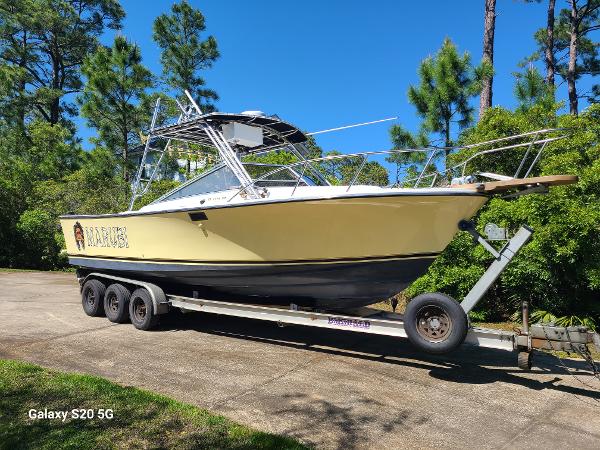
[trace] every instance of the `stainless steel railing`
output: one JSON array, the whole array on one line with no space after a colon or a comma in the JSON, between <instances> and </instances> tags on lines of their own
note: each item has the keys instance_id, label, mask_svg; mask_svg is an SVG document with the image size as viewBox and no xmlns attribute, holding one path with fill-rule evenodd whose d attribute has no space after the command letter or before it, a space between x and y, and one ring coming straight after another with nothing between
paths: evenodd
<instances>
[{"instance_id":1,"label":"stainless steel railing","mask_svg":"<svg viewBox=\"0 0 600 450\"><path fill-rule=\"evenodd\" d=\"M305 176L308 167L319 168L326 172L321 163L340 161L360 158L361 161L352 176L346 190L349 191L357 182L369 159L373 157L403 153L428 153L425 163L416 177L404 179L402 183L397 182L390 186L395 187L408 187L417 188L425 180L431 180L426 187L433 187L438 180L443 179L445 183L450 184L450 174L460 174L464 178L469 163L485 155L526 147L526 151L519 162L517 170L510 178L517 178L526 166L527 168L522 178L529 177L534 167L539 161L544 150L549 143L563 139L566 135L550 136L551 133L556 133L563 130L549 128L462 146L450 147L432 147L417 149L400 149L364 152L349 154L330 155L322 157L298 161L288 164L278 166L243 186L231 197L229 201L246 192L249 188L281 171L288 171L296 175L296 182L291 194L292 197ZM442 169L435 167L440 155L449 152L457 153L465 150L481 148L481 147L492 146L492 148L485 148L467 156L465 160L446 168ZM537 152L531 161L527 166L527 159L538 146ZM496 144L505 144L497 147Z\"/></svg>"}]
</instances>

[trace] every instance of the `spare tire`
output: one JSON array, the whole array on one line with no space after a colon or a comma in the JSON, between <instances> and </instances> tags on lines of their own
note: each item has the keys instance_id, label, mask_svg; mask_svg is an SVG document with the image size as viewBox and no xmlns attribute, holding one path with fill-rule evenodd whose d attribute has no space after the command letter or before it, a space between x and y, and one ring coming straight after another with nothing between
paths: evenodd
<instances>
[{"instance_id":1,"label":"spare tire","mask_svg":"<svg viewBox=\"0 0 600 450\"><path fill-rule=\"evenodd\" d=\"M451 352L463 343L468 330L468 320L466 314L457 301L446 295L439 293L426 293L413 298L408 304L404 316L404 325L408 338L415 347L428 353L439 354Z\"/></svg>"}]
</instances>

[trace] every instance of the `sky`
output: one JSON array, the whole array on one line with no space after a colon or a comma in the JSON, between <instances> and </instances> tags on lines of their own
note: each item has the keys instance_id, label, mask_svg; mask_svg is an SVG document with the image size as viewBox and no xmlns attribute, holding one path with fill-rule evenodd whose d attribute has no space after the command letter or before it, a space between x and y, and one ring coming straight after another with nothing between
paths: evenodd
<instances>
[{"instance_id":1,"label":"sky","mask_svg":"<svg viewBox=\"0 0 600 450\"><path fill-rule=\"evenodd\" d=\"M461 52L468 51L475 63L480 62L482 49L484 0L427 1L379 0L305 0L301 1L263 0L190 0L190 4L204 12L207 26L206 35L213 34L217 40L221 56L211 69L203 73L208 86L221 95L217 106L220 111L231 112L258 110L274 114L306 131L314 131L397 116L398 120L315 136L324 151L337 150L343 153L391 149L388 130L392 123L398 123L414 131L418 130L420 121L407 98L408 86L418 83L417 69L421 60L437 51L446 37L451 38ZM532 33L546 25L546 1L539 4L513 0L498 0L495 37L493 104L511 108L516 105L513 96L514 72L519 70L518 63L536 49ZM127 15L121 33L141 47L144 64L156 74L160 74L159 49L152 39L152 24L155 17L169 10L173 1L121 0ZM86 140L94 134L79 120L80 136ZM566 85L558 87L558 99L567 99ZM111 31L103 37L103 42L109 46L114 35ZM581 82L580 89L589 89L590 81ZM557 9L565 7L565 0L557 0ZM472 101L478 110L478 97Z\"/></svg>"}]
</instances>

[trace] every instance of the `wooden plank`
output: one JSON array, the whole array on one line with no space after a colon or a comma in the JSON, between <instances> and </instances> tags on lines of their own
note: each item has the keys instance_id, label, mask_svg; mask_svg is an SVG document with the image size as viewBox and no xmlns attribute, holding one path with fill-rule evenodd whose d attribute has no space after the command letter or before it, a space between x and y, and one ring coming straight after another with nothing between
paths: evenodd
<instances>
[{"instance_id":1,"label":"wooden plank","mask_svg":"<svg viewBox=\"0 0 600 450\"><path fill-rule=\"evenodd\" d=\"M459 184L449 185L453 188L469 188L479 191L477 192L494 193L503 192L514 189L525 188L537 186L549 186L566 185L575 183L578 181L578 177L574 175L551 175L549 176L545 176L526 178L521 178L502 181L485 182L481 183L463 184Z\"/></svg>"}]
</instances>

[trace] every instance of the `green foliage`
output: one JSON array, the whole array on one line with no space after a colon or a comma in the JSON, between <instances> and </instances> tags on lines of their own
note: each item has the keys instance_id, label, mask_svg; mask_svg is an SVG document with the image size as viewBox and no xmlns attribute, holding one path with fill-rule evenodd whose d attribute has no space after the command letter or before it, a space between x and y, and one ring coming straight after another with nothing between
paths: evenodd
<instances>
[{"instance_id":1,"label":"green foliage","mask_svg":"<svg viewBox=\"0 0 600 450\"><path fill-rule=\"evenodd\" d=\"M387 170L378 162L365 160L361 157L350 157L348 158L333 158L328 160L324 160L320 165L320 169L327 179L333 185L349 185L351 182L354 185L366 185L385 186L389 184L389 179ZM337 156L342 155L336 151L331 151L324 156Z\"/></svg>"},{"instance_id":2,"label":"green foliage","mask_svg":"<svg viewBox=\"0 0 600 450\"><path fill-rule=\"evenodd\" d=\"M418 86L410 86L408 93L409 101L416 107L418 115L423 119L422 130L428 133L440 133L446 147L452 146L451 131L451 124L456 122L461 130L473 123L473 108L469 103L469 99L479 93L482 87L482 79L489 77L493 71L489 63L484 63L478 67L473 67L468 52L459 55L454 44L446 37L441 48L435 56L426 58L420 65L419 72L420 82Z\"/></svg>"},{"instance_id":3,"label":"green foliage","mask_svg":"<svg viewBox=\"0 0 600 450\"><path fill-rule=\"evenodd\" d=\"M169 179L159 179L161 180L156 180L151 184L149 190L141 198L137 199L133 209L138 209L153 202L155 200L174 189L181 184L175 180Z\"/></svg>"},{"instance_id":4,"label":"green foliage","mask_svg":"<svg viewBox=\"0 0 600 450\"><path fill-rule=\"evenodd\" d=\"M492 199L476 218L477 229L482 232L486 223L493 222L515 232L521 224L527 224L534 229L533 239L509 265L480 308L492 318L505 318L518 308L521 301L528 300L533 308L549 311L557 317L564 316L588 317L597 320L600 316L600 160L600 105L593 105L578 117L567 115L554 118L556 125L563 128L568 137L548 146L541 161L539 175L576 174L580 180L578 184L551 188L550 194L524 196L512 200ZM428 273L409 288L408 295L413 296L425 291L442 290L460 300L476 278L491 262L491 258L482 248L468 245L469 236L460 233L431 267ZM482 121L462 137L465 143L538 128L552 116L552 110L541 115L541 109L535 106L526 112L512 112L498 108L489 109ZM515 155L516 163L497 160L495 164L510 171L520 159Z\"/></svg>"},{"instance_id":5,"label":"green foliage","mask_svg":"<svg viewBox=\"0 0 600 450\"><path fill-rule=\"evenodd\" d=\"M84 56L93 51L98 44L98 40L105 28L119 29L124 13L117 0L94 0L90 1L74 0L0 0L0 64L5 82L10 81L10 95L2 98L0 115L23 129L26 121L37 117L54 124L67 122L66 118L76 113L75 106L64 101L65 95L81 90L81 76L80 69Z\"/></svg>"},{"instance_id":6,"label":"green foliage","mask_svg":"<svg viewBox=\"0 0 600 450\"><path fill-rule=\"evenodd\" d=\"M60 258L59 253L61 246L61 237L54 221L52 221L49 213L43 210L37 209L25 210L20 216L16 226L19 242L19 254L16 256L18 267L30 268L51 269L56 267Z\"/></svg>"},{"instance_id":7,"label":"green foliage","mask_svg":"<svg viewBox=\"0 0 600 450\"><path fill-rule=\"evenodd\" d=\"M418 171L427 160L427 152L399 152L390 154L386 159L387 163L395 164L396 168L395 175L395 185L399 185L402 172L409 173ZM414 149L429 147L429 140L425 132L422 130L415 135L404 129L401 125L396 124L390 127L389 133L394 150L407 149Z\"/></svg>"},{"instance_id":8,"label":"green foliage","mask_svg":"<svg viewBox=\"0 0 600 450\"><path fill-rule=\"evenodd\" d=\"M47 122L37 120L28 124L25 130L18 125L0 127L0 212L0 244L2 248L0 255L0 264L7 267L20 266L48 268L61 263L55 238L57 224L43 215L44 209L36 209L31 200L36 184L48 180L58 181L63 175L80 167L83 157L83 153L77 144L73 142L69 131L59 125L52 125Z\"/></svg>"},{"instance_id":9,"label":"green foliage","mask_svg":"<svg viewBox=\"0 0 600 450\"><path fill-rule=\"evenodd\" d=\"M600 29L600 0L569 0L568 4L569 8L561 9L554 23L554 29L552 47L554 72L569 84L569 104L571 113L577 114L577 99L583 97L592 103L596 101L598 92L600 92L600 85L595 84L589 92L577 92L577 81L583 76L596 76L600 71L600 58L598 52L598 44L590 34ZM547 38L547 29L541 28L533 35L539 49L520 64L526 64L532 61L539 60L546 62L545 53L548 45ZM573 64L575 69L569 73L571 35L574 36L575 51ZM572 20L572 12L575 13Z\"/></svg>"},{"instance_id":10,"label":"green foliage","mask_svg":"<svg viewBox=\"0 0 600 450\"><path fill-rule=\"evenodd\" d=\"M82 168L57 180L47 180L36 183L34 187L32 202L36 207L49 212L51 218L57 223L60 215L68 213L77 214L97 214L118 212L126 209L130 194L129 185L121 178L116 176L117 168L117 161L110 151L102 148L98 148L86 155Z\"/></svg>"},{"instance_id":11,"label":"green foliage","mask_svg":"<svg viewBox=\"0 0 600 450\"><path fill-rule=\"evenodd\" d=\"M516 82L514 91L515 97L519 103L518 110L524 112L535 105L538 105L547 110L552 109L554 102L554 88L546 83L543 77L535 67L528 67L524 73L515 73Z\"/></svg>"},{"instance_id":12,"label":"green foliage","mask_svg":"<svg viewBox=\"0 0 600 450\"><path fill-rule=\"evenodd\" d=\"M577 41L577 55L575 75L576 80L585 75L596 75L600 69L600 61L598 53L598 44L587 34L600 25L599 19L600 11L600 0L589 0L590 13L586 13L586 8L579 8L579 37ZM560 10L554 26L554 56L556 73L566 82L568 67L568 55L571 31L570 19L571 11L567 8ZM525 61L543 60L547 42L546 28L535 31L534 38L538 46L538 50Z\"/></svg>"},{"instance_id":13,"label":"green foliage","mask_svg":"<svg viewBox=\"0 0 600 450\"><path fill-rule=\"evenodd\" d=\"M558 326L562 326L566 327L582 325L595 332L596 329L596 320L590 316L582 316L570 315L557 317L549 311L541 310L537 310L530 314L531 321L535 323L545 323L547 324L552 323Z\"/></svg>"},{"instance_id":14,"label":"green foliage","mask_svg":"<svg viewBox=\"0 0 600 450\"><path fill-rule=\"evenodd\" d=\"M469 128L462 133L459 139L460 145L465 145L493 140L497 138L526 133L546 128L553 128L557 126L557 119L556 112L561 105L556 103L549 105L543 101L541 104L533 104L527 108L519 108L514 112L501 107L488 108L476 127ZM527 146L511 149L510 153L504 152L491 153L475 159L468 163L465 173L490 172L512 176L515 174L520 162L527 150ZM481 146L476 148L464 149L460 152L449 155L448 160L448 167L452 167L478 152L493 147L491 146L485 147ZM520 143L531 142L532 136L521 138ZM530 164L536 155L532 153L526 162ZM532 174L539 174L539 165L536 165ZM526 171L521 170L521 176Z\"/></svg>"},{"instance_id":15,"label":"green foliage","mask_svg":"<svg viewBox=\"0 0 600 450\"><path fill-rule=\"evenodd\" d=\"M99 138L98 143L102 143L115 154L121 153L124 165L123 177L127 179L128 152L131 146L139 142L139 130L148 122L149 116L148 110L139 103L145 94L146 89L153 85L152 74L141 63L141 54L138 46L129 42L122 36L116 36L112 48L100 47L83 62L82 71L88 80L78 100L81 106L81 114L88 120L88 124L98 130Z\"/></svg>"},{"instance_id":16,"label":"green foliage","mask_svg":"<svg viewBox=\"0 0 600 450\"><path fill-rule=\"evenodd\" d=\"M199 99L201 108L206 112L214 110L213 102L219 99L215 91L205 88L205 80L199 75L200 71L210 68L220 55L218 49L216 40L213 36L209 36L203 41L201 35L206 29L204 16L198 9L194 9L186 0L182 0L178 3L174 3L171 8L171 14L163 14L155 19L153 29L153 39L162 50L161 57L164 78L167 84L176 91L176 96L183 97L183 90L188 90L194 98Z\"/></svg>"}]
</instances>

